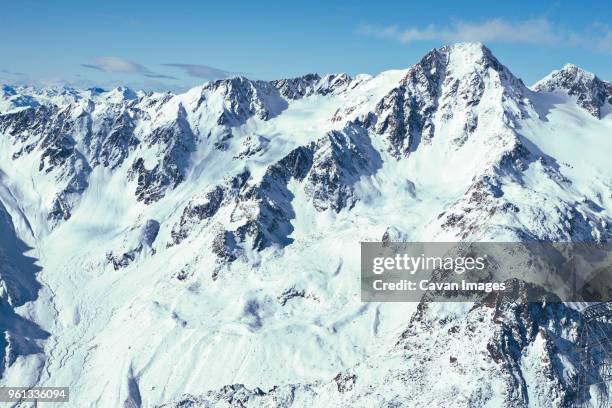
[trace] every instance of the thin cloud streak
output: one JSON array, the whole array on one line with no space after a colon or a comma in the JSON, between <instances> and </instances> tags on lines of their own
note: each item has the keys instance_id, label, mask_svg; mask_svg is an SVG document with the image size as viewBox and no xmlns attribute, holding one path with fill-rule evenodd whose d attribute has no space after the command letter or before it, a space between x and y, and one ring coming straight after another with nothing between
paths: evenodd
<instances>
[{"instance_id":1,"label":"thin cloud streak","mask_svg":"<svg viewBox=\"0 0 612 408\"><path fill-rule=\"evenodd\" d=\"M213 79L222 79L227 78L240 73L227 71L222 69L200 64L169 63L162 65L166 66L173 67L181 69L188 75L192 77L212 80Z\"/></svg>"},{"instance_id":2,"label":"thin cloud streak","mask_svg":"<svg viewBox=\"0 0 612 408\"><path fill-rule=\"evenodd\" d=\"M176 77L163 74L151 73L145 73L144 76L149 78L164 79L177 79Z\"/></svg>"},{"instance_id":3,"label":"thin cloud streak","mask_svg":"<svg viewBox=\"0 0 612 408\"><path fill-rule=\"evenodd\" d=\"M20 72L18 72L10 71L5 69L1 69L0 72L11 75L18 76L23 76L27 74Z\"/></svg>"},{"instance_id":4,"label":"thin cloud streak","mask_svg":"<svg viewBox=\"0 0 612 408\"><path fill-rule=\"evenodd\" d=\"M108 72L106 71L100 67L96 65L92 64L80 64L81 67L83 67L91 69L98 70L102 72Z\"/></svg>"},{"instance_id":5,"label":"thin cloud streak","mask_svg":"<svg viewBox=\"0 0 612 408\"><path fill-rule=\"evenodd\" d=\"M147 68L137 63L130 60L118 57L103 56L93 58L91 64L80 64L84 67L98 70L104 72L127 73L134 73L141 74L150 72Z\"/></svg>"},{"instance_id":6,"label":"thin cloud streak","mask_svg":"<svg viewBox=\"0 0 612 408\"><path fill-rule=\"evenodd\" d=\"M108 56L100 56L92 59L92 63L85 64L81 64L81 66L87 68L109 73L118 73L139 74L149 78L166 79L176 79L175 77L154 72L142 65L133 61L124 58Z\"/></svg>"},{"instance_id":7,"label":"thin cloud streak","mask_svg":"<svg viewBox=\"0 0 612 408\"><path fill-rule=\"evenodd\" d=\"M479 22L473 22L458 20L444 26L429 25L423 28L415 27L401 28L395 25L387 26L377 26L365 25L358 28L357 33L368 37L393 39L405 44L426 41L438 41L446 43L459 42L503 43L569 47L578 47L604 53L612 53L612 28L606 24L596 23L588 29L581 32L569 31L556 26L544 18L510 22L500 18L496 18Z\"/></svg>"}]
</instances>

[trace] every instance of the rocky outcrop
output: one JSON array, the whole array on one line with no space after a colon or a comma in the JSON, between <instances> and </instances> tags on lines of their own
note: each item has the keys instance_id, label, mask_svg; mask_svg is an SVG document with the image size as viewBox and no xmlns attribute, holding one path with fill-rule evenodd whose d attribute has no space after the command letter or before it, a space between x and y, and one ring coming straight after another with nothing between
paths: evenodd
<instances>
[{"instance_id":1,"label":"rocky outcrop","mask_svg":"<svg viewBox=\"0 0 612 408\"><path fill-rule=\"evenodd\" d=\"M135 123L128 110L124 110L115 116L109 116L104 118L95 133L91 139L90 148L93 166L100 164L113 170L122 165L131 152L133 152L140 142L134 133L135 127Z\"/></svg>"},{"instance_id":2,"label":"rocky outcrop","mask_svg":"<svg viewBox=\"0 0 612 408\"><path fill-rule=\"evenodd\" d=\"M216 186L204 193L196 195L192 198L184 209L179 222L173 228L171 232L171 236L174 244L178 244L185 239L194 228L203 221L211 219L216 214L220 207L224 198L225 190L219 186Z\"/></svg>"},{"instance_id":3,"label":"rocky outcrop","mask_svg":"<svg viewBox=\"0 0 612 408\"><path fill-rule=\"evenodd\" d=\"M321 95L326 95L334 93L338 93L343 91L347 89L351 81L351 77L345 73L339 74L329 74L320 79L315 88L314 93Z\"/></svg>"},{"instance_id":4,"label":"rocky outcrop","mask_svg":"<svg viewBox=\"0 0 612 408\"><path fill-rule=\"evenodd\" d=\"M362 129L356 126L348 126L343 132L331 132L323 138L319 139L313 147L313 165L306 178L304 189L306 193L312 200L314 206L317 211L323 211L330 209L337 213L345 208L352 208L359 199L355 194L354 186L362 178L373 174L381 165L381 160L377 151L372 147L369 135Z\"/></svg>"},{"instance_id":5,"label":"rocky outcrop","mask_svg":"<svg viewBox=\"0 0 612 408\"><path fill-rule=\"evenodd\" d=\"M553 72L545 78L534 85L533 89L538 92L551 92L560 91L576 98L577 104L593 116L597 118L601 118L601 109L607 102L612 104L612 87L609 82L605 82L601 80L595 75L576 66L571 64L567 64L560 70Z\"/></svg>"},{"instance_id":6,"label":"rocky outcrop","mask_svg":"<svg viewBox=\"0 0 612 408\"><path fill-rule=\"evenodd\" d=\"M302 395L312 393L311 387L307 385L291 385L280 387L276 387L266 392L258 388L249 389L242 384L234 384L225 386L219 390L211 391L203 396L186 395L175 400L159 406L159 408L177 408L181 407L198 408L219 406L236 407L254 407L271 406L278 407L305 406L309 399Z\"/></svg>"},{"instance_id":7,"label":"rocky outcrop","mask_svg":"<svg viewBox=\"0 0 612 408\"><path fill-rule=\"evenodd\" d=\"M130 179L135 179L137 183L135 194L138 201L142 201L146 204L150 204L163 198L167 190L176 188L185 178L188 166L189 154L195 150L196 138L187 120L184 108L180 106L177 118L174 122L164 127L157 128L145 137L144 141L148 146L150 150L157 151L157 160L155 166L151 169L145 168L144 159L138 158L132 164L129 175Z\"/></svg>"},{"instance_id":8,"label":"rocky outcrop","mask_svg":"<svg viewBox=\"0 0 612 408\"><path fill-rule=\"evenodd\" d=\"M153 246L158 234L160 227L159 221L150 219L145 221L142 225L137 225L130 228L123 236L122 242L119 248L106 253L106 259L113 267L116 270L127 267L131 263L142 253L147 253L151 255L155 253Z\"/></svg>"},{"instance_id":9,"label":"rocky outcrop","mask_svg":"<svg viewBox=\"0 0 612 408\"><path fill-rule=\"evenodd\" d=\"M261 250L272 245L286 246L293 241L289 236L293 230L290 220L296 217L291 202L294 196L287 187L291 178L302 181L312 164L312 152L309 148L299 147L291 152L277 163L269 167L259 183L252 185L246 185L236 198L236 206L231 215L231 221L242 223L235 232L238 242L244 242L249 239L253 248L257 250Z\"/></svg>"},{"instance_id":10,"label":"rocky outcrop","mask_svg":"<svg viewBox=\"0 0 612 408\"><path fill-rule=\"evenodd\" d=\"M281 95L286 98L292 100L296 100L315 93L316 85L321 79L318 74L308 74L301 77L277 80L271 81L271 84L278 89Z\"/></svg>"},{"instance_id":11,"label":"rocky outcrop","mask_svg":"<svg viewBox=\"0 0 612 408\"><path fill-rule=\"evenodd\" d=\"M88 177L91 172L91 168L86 158L77 147L77 142L75 138L75 124L70 117L71 111L69 107L61 110L56 107L49 107L44 105L34 108L29 108L12 113L0 115L0 131L13 138L17 150L12 154L13 161L37 151L39 159L38 169L41 174L48 174L57 186L47 217L51 227L56 226L58 222L69 219L73 208L78 201L80 196L88 186Z\"/></svg>"},{"instance_id":12,"label":"rocky outcrop","mask_svg":"<svg viewBox=\"0 0 612 408\"><path fill-rule=\"evenodd\" d=\"M217 125L236 126L243 123L249 118L254 116L262 120L266 120L278 115L288 106L287 103L281 96L278 89L271 83L263 81L253 81L241 76L232 78L214 81L204 85L201 95L196 107L197 110L207 99L212 97L221 98L223 106L221 114L217 120Z\"/></svg>"}]
</instances>

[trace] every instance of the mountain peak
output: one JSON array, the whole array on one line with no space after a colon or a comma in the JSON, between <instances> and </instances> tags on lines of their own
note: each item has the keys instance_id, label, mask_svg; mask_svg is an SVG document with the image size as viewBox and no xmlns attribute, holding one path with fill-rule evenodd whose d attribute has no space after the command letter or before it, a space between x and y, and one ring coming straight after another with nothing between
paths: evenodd
<instances>
[{"instance_id":1,"label":"mountain peak","mask_svg":"<svg viewBox=\"0 0 612 408\"><path fill-rule=\"evenodd\" d=\"M598 119L602 116L600 110L607 102L612 100L612 93L606 83L600 80L596 75L573 64L568 63L562 69L553 71L540 81L533 85L533 89L537 92L562 92L577 98L577 104Z\"/></svg>"},{"instance_id":2,"label":"mountain peak","mask_svg":"<svg viewBox=\"0 0 612 408\"><path fill-rule=\"evenodd\" d=\"M520 99L524 95L526 88L522 81L513 75L493 54L490 49L481 43L475 42L458 43L433 49L422 58L419 62L409 69L407 80L414 82L413 76L428 77L430 81L440 84L451 79L462 81L466 81L471 88L477 83L482 83L487 76L494 75L493 81L506 90L508 94L514 95Z\"/></svg>"},{"instance_id":3,"label":"mountain peak","mask_svg":"<svg viewBox=\"0 0 612 408\"><path fill-rule=\"evenodd\" d=\"M452 52L457 53L463 53L467 55L481 55L485 53L490 53L490 51L483 43L477 42L460 42L456 43L442 47L442 48L446 48Z\"/></svg>"},{"instance_id":4,"label":"mountain peak","mask_svg":"<svg viewBox=\"0 0 612 408\"><path fill-rule=\"evenodd\" d=\"M598 79L596 75L591 72L571 63L566 63L562 69L557 71L568 76L575 78L575 80L589 81L593 81L596 79Z\"/></svg>"},{"instance_id":5,"label":"mountain peak","mask_svg":"<svg viewBox=\"0 0 612 408\"><path fill-rule=\"evenodd\" d=\"M490 49L483 44L478 42L460 42L438 48L434 50L443 55L450 56L454 58L463 60L467 63L476 63L491 59L496 59L493 55Z\"/></svg>"},{"instance_id":6,"label":"mountain peak","mask_svg":"<svg viewBox=\"0 0 612 408\"><path fill-rule=\"evenodd\" d=\"M109 96L118 98L119 99L137 99L138 97L137 93L131 89L127 87L123 86L118 86L109 92Z\"/></svg>"},{"instance_id":7,"label":"mountain peak","mask_svg":"<svg viewBox=\"0 0 612 408\"><path fill-rule=\"evenodd\" d=\"M490 49L480 42L462 42L433 49L423 57L417 65L424 66L428 66L434 63L445 67L446 72L456 78L474 74L481 77L484 75L484 71L491 69L499 74L500 80L514 88L523 90L524 86L521 80L515 77L493 54Z\"/></svg>"}]
</instances>

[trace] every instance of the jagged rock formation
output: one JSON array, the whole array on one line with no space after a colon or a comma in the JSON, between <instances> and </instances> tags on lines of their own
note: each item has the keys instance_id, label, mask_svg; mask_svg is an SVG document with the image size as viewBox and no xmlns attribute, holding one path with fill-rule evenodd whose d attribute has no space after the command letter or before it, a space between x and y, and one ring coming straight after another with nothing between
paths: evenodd
<instances>
[{"instance_id":1,"label":"jagged rock formation","mask_svg":"<svg viewBox=\"0 0 612 408\"><path fill-rule=\"evenodd\" d=\"M110 251L106 254L106 258L116 271L127 266L136 259L136 257L144 251L154 254L153 244L159 231L160 225L156 220L148 220L142 225L133 227L124 235L121 247L114 251Z\"/></svg>"},{"instance_id":2,"label":"jagged rock formation","mask_svg":"<svg viewBox=\"0 0 612 408\"><path fill-rule=\"evenodd\" d=\"M321 79L318 74L308 74L301 77L271 81L271 84L278 89L282 96L288 99L294 100L299 99L305 96L309 96L315 92L315 86Z\"/></svg>"},{"instance_id":3,"label":"jagged rock formation","mask_svg":"<svg viewBox=\"0 0 612 408\"><path fill-rule=\"evenodd\" d=\"M510 122L516 116L525 115L526 89L522 82L516 78L486 49L475 52L467 49L465 53L458 52L459 47L444 47L430 52L417 64L409 69L400 86L392 90L376 107L374 131L388 139L388 151L398 159L416 150L420 143L430 143L436 131L435 124L437 114L446 121L452 121L455 114L458 127L462 130L455 139L456 144L460 145L478 128L478 109L488 85L498 90L497 99L500 107L514 103L513 107L502 112ZM486 100L487 107L491 101ZM463 63L467 68L461 67Z\"/></svg>"},{"instance_id":4,"label":"jagged rock formation","mask_svg":"<svg viewBox=\"0 0 612 408\"><path fill-rule=\"evenodd\" d=\"M601 118L601 108L607 103L612 104L612 86L610 82L602 81L595 75L572 64L567 64L561 70L555 71L534 85L534 90L548 92L561 91L577 98L578 105L597 118Z\"/></svg>"}]
</instances>

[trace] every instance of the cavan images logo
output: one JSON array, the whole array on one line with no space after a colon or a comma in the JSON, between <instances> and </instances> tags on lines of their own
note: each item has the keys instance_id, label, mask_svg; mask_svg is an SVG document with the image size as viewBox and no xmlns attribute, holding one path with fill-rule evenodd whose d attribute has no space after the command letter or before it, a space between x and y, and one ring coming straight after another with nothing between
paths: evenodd
<instances>
[{"instance_id":1,"label":"cavan images logo","mask_svg":"<svg viewBox=\"0 0 612 408\"><path fill-rule=\"evenodd\" d=\"M612 300L611 279L612 275L612 252L609 245L564 243L412 243L366 242L361 245L362 301L406 301L410 302L433 301L482 301L491 295L503 296L515 300L581 301L590 302Z\"/></svg>"}]
</instances>

